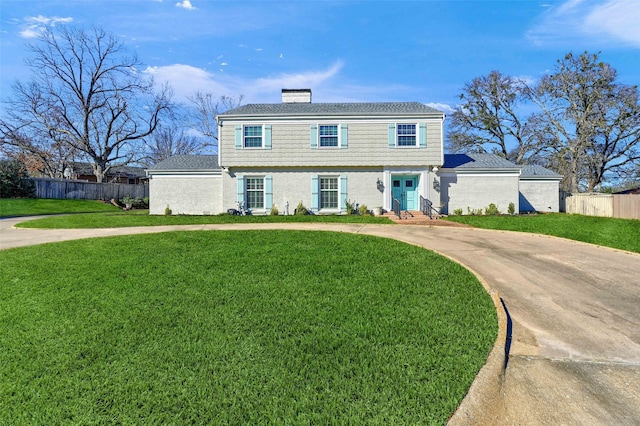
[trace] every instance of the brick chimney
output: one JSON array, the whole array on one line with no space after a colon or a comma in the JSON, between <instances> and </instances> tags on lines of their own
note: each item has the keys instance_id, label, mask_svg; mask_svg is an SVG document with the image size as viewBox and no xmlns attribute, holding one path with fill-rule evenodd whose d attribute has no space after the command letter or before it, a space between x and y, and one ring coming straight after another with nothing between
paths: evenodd
<instances>
[{"instance_id":1,"label":"brick chimney","mask_svg":"<svg viewBox=\"0 0 640 426\"><path fill-rule=\"evenodd\" d=\"M311 103L311 89L282 89L282 103Z\"/></svg>"}]
</instances>

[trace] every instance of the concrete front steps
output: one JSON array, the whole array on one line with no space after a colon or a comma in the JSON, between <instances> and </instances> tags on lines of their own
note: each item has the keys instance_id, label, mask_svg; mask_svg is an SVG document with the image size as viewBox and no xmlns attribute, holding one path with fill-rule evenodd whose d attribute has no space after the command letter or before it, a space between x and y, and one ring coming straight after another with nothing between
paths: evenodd
<instances>
[{"instance_id":1,"label":"concrete front steps","mask_svg":"<svg viewBox=\"0 0 640 426\"><path fill-rule=\"evenodd\" d=\"M470 227L467 225L440 219L439 216L435 215L431 218L420 211L401 211L401 219L396 216L394 212L387 212L382 215L388 218L397 224L408 225L440 226L459 227Z\"/></svg>"}]
</instances>

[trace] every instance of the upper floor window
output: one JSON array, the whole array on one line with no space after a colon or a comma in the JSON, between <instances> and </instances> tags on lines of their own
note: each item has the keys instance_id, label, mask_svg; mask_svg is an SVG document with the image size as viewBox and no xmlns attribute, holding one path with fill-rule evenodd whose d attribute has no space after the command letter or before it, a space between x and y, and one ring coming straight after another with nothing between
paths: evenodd
<instances>
[{"instance_id":1,"label":"upper floor window","mask_svg":"<svg viewBox=\"0 0 640 426\"><path fill-rule=\"evenodd\" d=\"M339 147L338 134L338 125L319 125L319 147Z\"/></svg>"},{"instance_id":2,"label":"upper floor window","mask_svg":"<svg viewBox=\"0 0 640 426\"><path fill-rule=\"evenodd\" d=\"M262 126L244 126L244 148L260 148L263 146L262 139L263 141L262 132Z\"/></svg>"},{"instance_id":3,"label":"upper floor window","mask_svg":"<svg viewBox=\"0 0 640 426\"><path fill-rule=\"evenodd\" d=\"M397 146L416 146L416 124L397 124Z\"/></svg>"}]
</instances>

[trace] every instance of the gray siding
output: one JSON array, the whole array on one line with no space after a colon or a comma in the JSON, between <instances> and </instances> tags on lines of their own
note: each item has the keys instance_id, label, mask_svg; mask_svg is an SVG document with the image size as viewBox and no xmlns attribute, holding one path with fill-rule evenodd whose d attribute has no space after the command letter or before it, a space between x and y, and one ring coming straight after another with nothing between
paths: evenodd
<instances>
[{"instance_id":1,"label":"gray siding","mask_svg":"<svg viewBox=\"0 0 640 426\"><path fill-rule=\"evenodd\" d=\"M163 215L167 204L172 211L172 214L199 215L217 214L223 212L222 205L222 179L219 174L199 175L177 174L170 174L166 175L153 175L149 182L149 214L154 215Z\"/></svg>"},{"instance_id":2,"label":"gray siding","mask_svg":"<svg viewBox=\"0 0 640 426\"><path fill-rule=\"evenodd\" d=\"M225 121L220 133L220 162L223 167L257 167L335 166L342 167L365 166L416 166L441 165L443 145L442 136L442 120L437 119L408 121L404 120L398 122L427 123L427 148L389 148L388 137L388 125L396 121L372 122L342 121L338 119L334 121L307 121L283 123L274 122L250 123L255 125L264 124L271 124L271 149L235 149L235 125L248 124L229 120ZM313 124L346 124L348 128L348 145L347 149L333 148L310 148L311 131L309 127Z\"/></svg>"},{"instance_id":3,"label":"gray siding","mask_svg":"<svg viewBox=\"0 0 640 426\"><path fill-rule=\"evenodd\" d=\"M467 174L443 173L441 177L441 200L444 204L442 213L452 215L456 209L462 209L463 214L467 214L467 208L484 210L490 203L495 203L501 213L507 213L509 203L514 203L515 211L519 212L519 178L518 173L499 174L485 173L471 173Z\"/></svg>"}]
</instances>

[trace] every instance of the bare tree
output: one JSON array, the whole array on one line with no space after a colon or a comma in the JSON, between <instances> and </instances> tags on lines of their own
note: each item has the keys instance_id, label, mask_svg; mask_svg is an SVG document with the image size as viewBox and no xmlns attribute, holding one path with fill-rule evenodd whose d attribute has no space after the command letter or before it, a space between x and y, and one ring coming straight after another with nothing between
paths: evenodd
<instances>
[{"instance_id":1,"label":"bare tree","mask_svg":"<svg viewBox=\"0 0 640 426\"><path fill-rule=\"evenodd\" d=\"M151 166L174 155L183 155L192 154L200 152L208 146L208 142L199 137L186 134L184 130L179 129L175 126L164 127L160 126L157 130L146 142L148 154L142 163Z\"/></svg>"},{"instance_id":2,"label":"bare tree","mask_svg":"<svg viewBox=\"0 0 640 426\"><path fill-rule=\"evenodd\" d=\"M218 141L218 135L216 119L217 115L226 111L236 108L241 105L244 96L239 94L238 99L224 95L216 99L212 93L204 93L198 90L189 100L193 108L192 113L192 119L194 128L212 141L211 145L217 153Z\"/></svg>"},{"instance_id":3,"label":"bare tree","mask_svg":"<svg viewBox=\"0 0 640 426\"><path fill-rule=\"evenodd\" d=\"M523 111L523 105L527 100L528 89L524 81L493 70L488 76L479 77L466 84L460 97L463 102L453 113L449 138L449 148L454 151L472 150L484 152L490 150L518 164L525 164L546 148L532 131L536 123L528 121Z\"/></svg>"},{"instance_id":4,"label":"bare tree","mask_svg":"<svg viewBox=\"0 0 640 426\"><path fill-rule=\"evenodd\" d=\"M156 92L152 80L144 78L137 69L140 65L135 55L128 55L122 43L115 37L98 28L94 28L90 31L61 27L55 30L47 29L29 49L32 55L26 63L32 68L32 78L28 83L16 82L13 87L16 96L8 102L7 114L3 119L3 141L22 147L26 141L37 141L64 145L92 162L93 171L98 181L103 181L109 169L115 163L124 165L140 156L142 140L154 132L164 114L171 111L170 91L166 85ZM15 138L18 133L24 137Z\"/></svg>"},{"instance_id":5,"label":"bare tree","mask_svg":"<svg viewBox=\"0 0 640 426\"><path fill-rule=\"evenodd\" d=\"M555 157L565 162L564 171L569 191L587 190L592 191L602 182L606 174L620 174L635 166L640 160L640 110L637 87L615 83L617 73L610 65L599 60L598 55L585 52L578 57L570 53L557 63L556 73L545 76L531 94L531 99L541 108L539 133L549 140Z\"/></svg>"}]
</instances>

